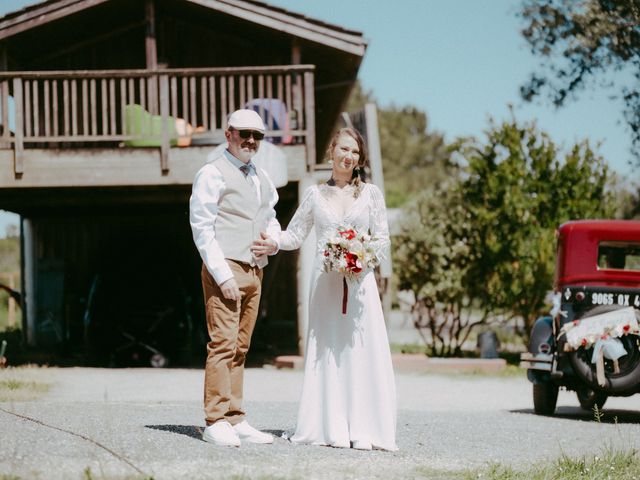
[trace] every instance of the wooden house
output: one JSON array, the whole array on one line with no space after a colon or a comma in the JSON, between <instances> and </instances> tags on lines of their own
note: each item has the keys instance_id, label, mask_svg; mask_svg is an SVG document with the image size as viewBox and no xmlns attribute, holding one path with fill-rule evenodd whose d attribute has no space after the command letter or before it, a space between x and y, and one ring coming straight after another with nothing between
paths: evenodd
<instances>
[{"instance_id":1,"label":"wooden house","mask_svg":"<svg viewBox=\"0 0 640 480\"><path fill-rule=\"evenodd\" d=\"M301 191L322 167L323 153L356 78L366 46L363 34L252 0L48 0L0 17L0 208L21 214L23 318L27 344L46 351L63 351L99 362L137 360L143 365L152 357L157 365L205 343L202 298L199 276L200 260L192 241L188 220L188 203L193 177L213 149L224 140L227 114L240 107L255 108L266 120L271 147L284 162L277 215L285 226L295 209ZM298 350L303 299L299 294L298 253L279 253L266 271L261 318L254 337L254 351L272 353Z\"/></svg>"}]
</instances>

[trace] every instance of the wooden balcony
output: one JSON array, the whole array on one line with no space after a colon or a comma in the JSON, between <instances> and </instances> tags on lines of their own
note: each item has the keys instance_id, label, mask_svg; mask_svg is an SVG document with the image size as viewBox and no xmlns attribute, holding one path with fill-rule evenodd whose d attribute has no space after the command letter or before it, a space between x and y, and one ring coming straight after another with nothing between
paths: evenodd
<instances>
[{"instance_id":1,"label":"wooden balcony","mask_svg":"<svg viewBox=\"0 0 640 480\"><path fill-rule=\"evenodd\" d=\"M314 67L309 65L266 67L142 70L0 72L0 156L13 155L13 177L18 183L30 166L25 161L31 151L51 154L64 150L73 155L73 150L99 149L112 151L142 145L152 149L158 161L157 168L165 177L171 171L170 154L180 133L174 128L187 123L195 130L188 138L192 145L203 144L208 139L222 140L228 114L238 108L254 108L265 120L267 136L304 149L307 168L314 167L316 154L315 135ZM139 159L144 149L138 148L134 153ZM0 164L0 168L6 169L6 162ZM181 152L177 157L186 156Z\"/></svg>"}]
</instances>

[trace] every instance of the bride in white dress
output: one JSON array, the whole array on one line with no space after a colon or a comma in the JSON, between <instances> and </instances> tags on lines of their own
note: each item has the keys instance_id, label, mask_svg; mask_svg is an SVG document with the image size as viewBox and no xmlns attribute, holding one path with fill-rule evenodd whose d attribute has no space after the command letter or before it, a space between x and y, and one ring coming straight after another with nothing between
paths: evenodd
<instances>
[{"instance_id":1,"label":"bride in white dress","mask_svg":"<svg viewBox=\"0 0 640 480\"><path fill-rule=\"evenodd\" d=\"M292 442L348 448L396 450L396 402L395 383L385 323L376 281L372 270L363 271L357 280L349 282L346 314L342 313L343 275L336 272L325 272L323 268L323 249L327 239L336 232L338 226L354 227L359 232L369 232L374 239L373 246L379 258L388 254L389 238L386 210L383 195L376 186L361 180L366 159L362 137L354 129L342 129L334 136L328 153L333 164L332 178L327 184L308 188L286 231L279 238L280 250L298 249L315 225L318 243L310 290L309 323L303 385L295 433L291 438Z\"/></svg>"}]
</instances>

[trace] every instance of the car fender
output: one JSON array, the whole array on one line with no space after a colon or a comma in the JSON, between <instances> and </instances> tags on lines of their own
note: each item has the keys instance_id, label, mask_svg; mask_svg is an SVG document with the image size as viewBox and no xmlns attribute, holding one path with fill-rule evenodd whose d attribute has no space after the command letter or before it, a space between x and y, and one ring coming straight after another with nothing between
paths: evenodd
<instances>
[{"instance_id":1,"label":"car fender","mask_svg":"<svg viewBox=\"0 0 640 480\"><path fill-rule=\"evenodd\" d=\"M527 376L528 380L535 384L552 382L550 371L552 367L552 356L555 352L555 341L553 333L553 321L551 316L545 316L537 319L532 329L528 347L529 354L523 354L521 357L521 366L527 369Z\"/></svg>"},{"instance_id":2,"label":"car fender","mask_svg":"<svg viewBox=\"0 0 640 480\"><path fill-rule=\"evenodd\" d=\"M551 316L544 316L537 319L532 329L528 347L530 353L536 354L541 353L549 354L555 352L555 339L553 333L553 320Z\"/></svg>"}]
</instances>

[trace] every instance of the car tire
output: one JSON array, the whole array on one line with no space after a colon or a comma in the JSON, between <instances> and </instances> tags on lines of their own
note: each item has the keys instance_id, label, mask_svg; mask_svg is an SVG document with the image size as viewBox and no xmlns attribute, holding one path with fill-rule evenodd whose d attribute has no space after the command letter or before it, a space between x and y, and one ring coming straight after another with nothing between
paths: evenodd
<instances>
[{"instance_id":1,"label":"car tire","mask_svg":"<svg viewBox=\"0 0 640 480\"><path fill-rule=\"evenodd\" d=\"M605 370L606 382L604 386L599 386L596 376L596 366L591 363L592 349L579 348L569 354L569 360L576 375L592 389L602 390L608 393L624 393L635 390L640 384L640 337L633 335L626 335L619 338L628 354L619 359L620 373L614 374L611 370L610 361L605 360ZM588 317L616 310L620 307L602 306L588 311ZM587 318L583 316L581 319Z\"/></svg>"},{"instance_id":2,"label":"car tire","mask_svg":"<svg viewBox=\"0 0 640 480\"><path fill-rule=\"evenodd\" d=\"M588 388L583 388L576 391L577 396L579 402L582 409L590 411L594 409L597 405L599 411L602 409L608 397L606 393Z\"/></svg>"},{"instance_id":3,"label":"car tire","mask_svg":"<svg viewBox=\"0 0 640 480\"><path fill-rule=\"evenodd\" d=\"M559 389L558 386L550 382L533 383L533 396L534 410L536 414L541 415L550 416L554 414L556 407Z\"/></svg>"}]
</instances>

